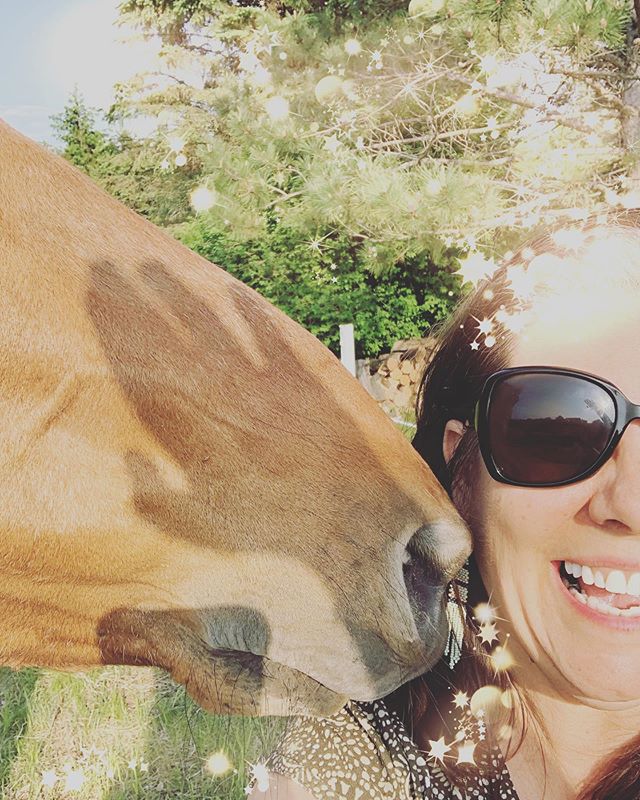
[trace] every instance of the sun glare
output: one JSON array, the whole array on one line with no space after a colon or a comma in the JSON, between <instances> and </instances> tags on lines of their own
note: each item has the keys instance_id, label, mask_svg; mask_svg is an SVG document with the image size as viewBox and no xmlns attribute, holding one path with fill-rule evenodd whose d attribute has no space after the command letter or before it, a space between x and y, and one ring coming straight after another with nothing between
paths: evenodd
<instances>
[{"instance_id":1,"label":"sun glare","mask_svg":"<svg viewBox=\"0 0 640 800\"><path fill-rule=\"evenodd\" d=\"M118 0L84 0L73 4L41 32L41 45L33 55L40 60L40 69L54 90L70 94L76 86L90 106L108 108L113 100L113 86L118 81L123 81L140 71L152 69L157 66L158 41L144 41L132 29L116 25Z\"/></svg>"}]
</instances>

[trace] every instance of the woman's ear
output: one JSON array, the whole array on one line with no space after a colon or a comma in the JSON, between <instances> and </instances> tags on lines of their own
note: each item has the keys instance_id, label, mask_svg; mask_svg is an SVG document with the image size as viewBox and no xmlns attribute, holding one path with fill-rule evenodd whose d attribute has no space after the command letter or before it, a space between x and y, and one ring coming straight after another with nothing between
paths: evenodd
<instances>
[{"instance_id":1,"label":"woman's ear","mask_svg":"<svg viewBox=\"0 0 640 800\"><path fill-rule=\"evenodd\" d=\"M465 424L459 420L452 419L446 422L443 438L443 455L446 463L448 464L462 438L466 428Z\"/></svg>"}]
</instances>

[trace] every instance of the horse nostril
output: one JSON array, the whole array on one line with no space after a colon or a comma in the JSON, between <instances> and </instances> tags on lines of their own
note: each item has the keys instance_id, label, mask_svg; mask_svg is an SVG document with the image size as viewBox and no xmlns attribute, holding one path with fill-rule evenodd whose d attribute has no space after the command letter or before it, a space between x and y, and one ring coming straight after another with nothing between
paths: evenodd
<instances>
[{"instance_id":1,"label":"horse nostril","mask_svg":"<svg viewBox=\"0 0 640 800\"><path fill-rule=\"evenodd\" d=\"M409 559L403 566L403 578L414 622L420 639L436 652L446 632L444 613L444 602L446 587L439 576L430 574L425 563L420 559L414 559L409 553Z\"/></svg>"},{"instance_id":2,"label":"horse nostril","mask_svg":"<svg viewBox=\"0 0 640 800\"><path fill-rule=\"evenodd\" d=\"M422 583L426 582L433 587L446 584L446 580L438 566L425 559L420 555L412 552L406 548L403 557L403 574L406 582L408 581L414 584L417 582Z\"/></svg>"},{"instance_id":3,"label":"horse nostril","mask_svg":"<svg viewBox=\"0 0 640 800\"><path fill-rule=\"evenodd\" d=\"M420 567L431 582L435 584L445 584L449 582L456 576L471 552L471 535L463 521L443 520L423 526L416 531L407 544L402 559L404 568L414 563Z\"/></svg>"}]
</instances>

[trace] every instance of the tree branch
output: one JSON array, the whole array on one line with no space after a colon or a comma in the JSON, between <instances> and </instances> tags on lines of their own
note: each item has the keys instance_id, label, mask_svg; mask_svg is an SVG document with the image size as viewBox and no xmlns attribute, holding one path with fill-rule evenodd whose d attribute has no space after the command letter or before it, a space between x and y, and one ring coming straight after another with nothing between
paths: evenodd
<instances>
[{"instance_id":1,"label":"tree branch","mask_svg":"<svg viewBox=\"0 0 640 800\"><path fill-rule=\"evenodd\" d=\"M513 93L501 91L496 89L491 89L485 86L481 86L476 90L488 96L530 109L540 110L540 105L533 102ZM580 121L568 119L559 113L547 113L539 122L552 121L560 125L577 130L584 133L593 133L592 129ZM452 71L444 74L455 81L460 82L470 87L477 82L460 74Z\"/></svg>"}]
</instances>

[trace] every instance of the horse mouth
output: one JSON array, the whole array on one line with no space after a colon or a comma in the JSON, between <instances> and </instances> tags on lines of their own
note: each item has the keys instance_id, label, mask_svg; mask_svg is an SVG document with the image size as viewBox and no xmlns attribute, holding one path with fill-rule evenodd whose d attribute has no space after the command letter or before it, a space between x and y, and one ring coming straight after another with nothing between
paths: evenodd
<instances>
[{"instance_id":1,"label":"horse mouth","mask_svg":"<svg viewBox=\"0 0 640 800\"><path fill-rule=\"evenodd\" d=\"M190 672L190 679L184 684L195 701L206 709L218 714L237 714L245 716L283 716L296 715L331 716L344 706L350 698L333 690L314 678L298 670L264 656L245 651L224 649L208 649L208 662L204 677L198 668Z\"/></svg>"},{"instance_id":2,"label":"horse mouth","mask_svg":"<svg viewBox=\"0 0 640 800\"><path fill-rule=\"evenodd\" d=\"M100 619L97 631L102 663L138 666L152 666L165 669L177 683L182 684L195 702L211 713L229 715L256 716L287 716L293 714L319 716L332 716L350 699L296 668L284 665L250 649L221 647L208 641L207 627L195 612L180 610L149 610L120 608ZM257 641L252 649L262 649ZM240 639L241 647L248 643Z\"/></svg>"}]
</instances>

